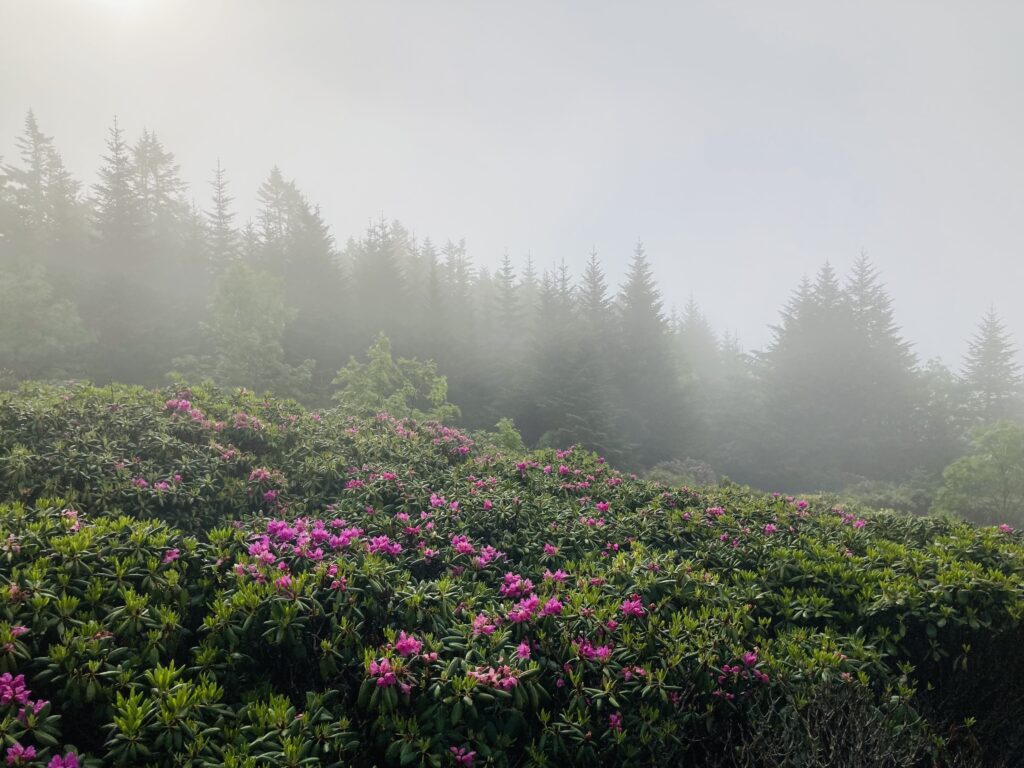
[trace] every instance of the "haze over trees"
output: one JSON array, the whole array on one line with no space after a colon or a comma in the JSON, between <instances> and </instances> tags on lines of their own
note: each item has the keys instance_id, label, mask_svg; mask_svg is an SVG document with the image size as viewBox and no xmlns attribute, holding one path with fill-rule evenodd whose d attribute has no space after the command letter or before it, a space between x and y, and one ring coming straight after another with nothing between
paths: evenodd
<instances>
[{"instance_id":1,"label":"haze over trees","mask_svg":"<svg viewBox=\"0 0 1024 768\"><path fill-rule=\"evenodd\" d=\"M458 408L457 423L471 429L489 428L509 416L529 446L584 445L625 468L724 474L735 480L773 489L879 488L918 482L938 488L941 470L971 449L974 428L1022 419L1021 377L1014 339L994 308L979 321L963 364L953 371L938 360L921 361L899 329L885 282L865 255L843 276L828 263L795 286L764 349L752 350L708 324L697 295L679 312L666 308L646 248L638 242L622 285L610 284L596 250L581 275L571 274L565 264L515 263L507 254L495 272L479 264L464 240L416 238L397 221L376 220L361 234L336 243L318 207L276 166L257 191L256 219L241 223L236 214L229 170L214 162L209 190L187 189L173 154L152 130L129 138L114 120L92 185L83 185L66 170L56 144L29 112L14 156L0 164L0 366L7 385L24 379L82 377L97 381L164 385L170 374L291 396L311 405L328 404L339 390L366 373L365 354L383 332L399 366L432 363L446 379L447 400ZM453 418L455 411L428 400L422 406Z\"/></svg>"}]
</instances>

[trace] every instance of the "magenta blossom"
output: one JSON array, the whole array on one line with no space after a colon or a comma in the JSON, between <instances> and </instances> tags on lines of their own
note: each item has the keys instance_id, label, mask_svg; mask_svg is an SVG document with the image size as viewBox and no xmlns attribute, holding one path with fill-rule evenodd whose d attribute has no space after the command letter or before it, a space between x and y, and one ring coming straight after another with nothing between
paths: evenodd
<instances>
[{"instance_id":1,"label":"magenta blossom","mask_svg":"<svg viewBox=\"0 0 1024 768\"><path fill-rule=\"evenodd\" d=\"M79 768L79 762L76 754L72 752L68 752L62 757L55 754L47 765L47 768Z\"/></svg>"},{"instance_id":2,"label":"magenta blossom","mask_svg":"<svg viewBox=\"0 0 1024 768\"><path fill-rule=\"evenodd\" d=\"M400 633L394 645L395 650L402 656L411 656L419 653L424 643L413 636L408 634L403 630Z\"/></svg>"},{"instance_id":3,"label":"magenta blossom","mask_svg":"<svg viewBox=\"0 0 1024 768\"><path fill-rule=\"evenodd\" d=\"M176 548L174 549L170 549L165 552L162 562L166 564L172 563L180 558L180 550Z\"/></svg>"},{"instance_id":4,"label":"magenta blossom","mask_svg":"<svg viewBox=\"0 0 1024 768\"><path fill-rule=\"evenodd\" d=\"M631 599L624 600L620 607L621 612L627 616L638 617L642 617L645 612L642 601L638 596L634 595Z\"/></svg>"},{"instance_id":5,"label":"magenta blossom","mask_svg":"<svg viewBox=\"0 0 1024 768\"><path fill-rule=\"evenodd\" d=\"M15 744L9 747L6 752L5 760L6 766L20 766L29 764L36 757L36 749L32 746L25 747L16 741Z\"/></svg>"},{"instance_id":6,"label":"magenta blossom","mask_svg":"<svg viewBox=\"0 0 1024 768\"><path fill-rule=\"evenodd\" d=\"M378 554L385 553L394 556L398 554L402 551L402 547L400 543L396 542L392 542L388 536L384 535L373 537L367 546L370 553Z\"/></svg>"},{"instance_id":7,"label":"magenta blossom","mask_svg":"<svg viewBox=\"0 0 1024 768\"><path fill-rule=\"evenodd\" d=\"M456 764L461 766L472 767L476 753L475 751L469 751L468 749L455 746L451 746L449 751L454 757Z\"/></svg>"},{"instance_id":8,"label":"magenta blossom","mask_svg":"<svg viewBox=\"0 0 1024 768\"><path fill-rule=\"evenodd\" d=\"M564 606L561 601L554 597L551 597L544 605L541 611L541 615L545 616L554 615L560 615Z\"/></svg>"},{"instance_id":9,"label":"magenta blossom","mask_svg":"<svg viewBox=\"0 0 1024 768\"><path fill-rule=\"evenodd\" d=\"M371 677L375 678L377 687L385 687L397 684L397 677L389 661L386 657L379 660L371 661L369 667L369 672Z\"/></svg>"},{"instance_id":10,"label":"magenta blossom","mask_svg":"<svg viewBox=\"0 0 1024 768\"><path fill-rule=\"evenodd\" d=\"M522 641L517 647L517 655L520 660L528 660L531 656L531 650L529 645L526 641Z\"/></svg>"}]
</instances>

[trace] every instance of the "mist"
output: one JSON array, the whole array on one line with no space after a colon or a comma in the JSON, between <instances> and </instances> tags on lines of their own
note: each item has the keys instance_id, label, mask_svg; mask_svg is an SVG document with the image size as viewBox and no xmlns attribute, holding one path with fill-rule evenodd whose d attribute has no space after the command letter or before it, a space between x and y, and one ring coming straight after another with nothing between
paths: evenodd
<instances>
[{"instance_id":1,"label":"mist","mask_svg":"<svg viewBox=\"0 0 1024 768\"><path fill-rule=\"evenodd\" d=\"M880 482L918 488L917 512L931 505L945 466L970 451L973 429L1024 415L1017 344L1024 321L1020 227L1024 69L1011 33L1024 14L1011 4L989 6L986 15L935 2L838 10L790 3L757 10L740 4L649 5L629 11L615 4L487 6L307 3L218 4L96 0L3 5L4 28L15 32L0 52L5 297L4 383L73 377L156 387L183 380L269 391L316 407L347 400L358 360L421 361L443 377L448 420L478 430L509 418L528 447L581 444L621 466L678 480L731 478L765 488L839 490Z\"/></svg>"},{"instance_id":2,"label":"mist","mask_svg":"<svg viewBox=\"0 0 1024 768\"><path fill-rule=\"evenodd\" d=\"M604 2L339 2L323 0L0 0L0 761L21 768L337 766L447 768L686 765L722 768L1015 768L1024 753L1024 258L1024 57L1021 3Z\"/></svg>"},{"instance_id":3,"label":"mist","mask_svg":"<svg viewBox=\"0 0 1024 768\"><path fill-rule=\"evenodd\" d=\"M75 2L4 3L5 43L0 51L0 152L10 159L25 111L31 107L76 177L90 185L114 114L131 137L148 127L175 153L191 195L202 207L216 159L229 171L241 221L256 215L254 192L274 163L316 203L340 243L381 216L399 220L420 238L465 238L477 264L496 269L504 252L546 268L563 259L578 274L595 247L615 280L621 279L636 240L644 240L668 307L697 297L715 328L736 333L748 349L765 345L779 304L803 275L812 275L826 258L845 271L863 250L881 270L896 302L899 321L921 356L958 364L974 322L993 304L1018 336L1024 327L1024 310L1016 295L1022 272L1021 192L1024 67L1015 40L1024 12L1016 3L987 3L984 14L957 3L902 3L897 7L824 7L817 4L657 3L626 9L614 3L562 4L525 3L499 10L474 4L218 3L82 0Z\"/></svg>"}]
</instances>

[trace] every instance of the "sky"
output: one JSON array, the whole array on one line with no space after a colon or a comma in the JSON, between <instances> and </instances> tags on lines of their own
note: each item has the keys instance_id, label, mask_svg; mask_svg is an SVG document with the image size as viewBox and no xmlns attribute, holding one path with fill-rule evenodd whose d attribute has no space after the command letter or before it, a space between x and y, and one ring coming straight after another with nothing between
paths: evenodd
<instances>
[{"instance_id":1,"label":"sky","mask_svg":"<svg viewBox=\"0 0 1024 768\"><path fill-rule=\"evenodd\" d=\"M518 264L529 254L540 269L564 258L577 275L593 247L617 283L638 240L645 243L668 308L694 297L718 330L736 332L745 348L761 348L794 286L828 259L842 274L862 250L874 261L894 298L898 322L922 359L938 355L957 366L977 322L991 304L1021 344L1024 339L1024 75L1024 2L873 2L607 2L596 0L493 2L340 2L244 0L0 0L0 153L9 159L29 107L79 180L91 184L113 115L132 137L148 127L174 152L199 206L206 205L211 167L225 165L242 220L255 214L255 190L275 163L317 205L340 244L382 215L435 242L464 237L476 264L493 268L507 251Z\"/></svg>"}]
</instances>

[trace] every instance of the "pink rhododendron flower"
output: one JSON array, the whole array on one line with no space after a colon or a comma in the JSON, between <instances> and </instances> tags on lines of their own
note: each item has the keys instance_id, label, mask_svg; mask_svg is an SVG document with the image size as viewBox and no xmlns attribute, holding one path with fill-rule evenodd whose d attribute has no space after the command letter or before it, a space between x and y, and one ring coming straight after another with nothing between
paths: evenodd
<instances>
[{"instance_id":1,"label":"pink rhododendron flower","mask_svg":"<svg viewBox=\"0 0 1024 768\"><path fill-rule=\"evenodd\" d=\"M174 549L170 549L166 551L163 557L162 562L166 564L172 563L180 558L180 550L176 548Z\"/></svg>"},{"instance_id":2,"label":"pink rhododendron flower","mask_svg":"<svg viewBox=\"0 0 1024 768\"><path fill-rule=\"evenodd\" d=\"M375 678L377 687L385 687L397 684L397 677L391 665L390 661L386 658L381 658L383 659L371 661L369 667L369 673L371 677Z\"/></svg>"},{"instance_id":3,"label":"pink rhododendron flower","mask_svg":"<svg viewBox=\"0 0 1024 768\"><path fill-rule=\"evenodd\" d=\"M477 614L474 618L472 622L474 636L478 636L482 634L487 635L493 634L496 629L496 624L484 614Z\"/></svg>"},{"instance_id":4,"label":"pink rhododendron flower","mask_svg":"<svg viewBox=\"0 0 1024 768\"><path fill-rule=\"evenodd\" d=\"M21 766L29 764L36 757L36 749L32 746L25 747L16 741L15 744L9 747L6 752L5 760L6 766Z\"/></svg>"},{"instance_id":5,"label":"pink rhododendron flower","mask_svg":"<svg viewBox=\"0 0 1024 768\"><path fill-rule=\"evenodd\" d=\"M506 691L510 690L518 685L518 678L514 670L505 664L497 668L491 667L484 668L480 667L467 671L467 676L475 680L479 683L494 688L499 688Z\"/></svg>"},{"instance_id":6,"label":"pink rhododendron flower","mask_svg":"<svg viewBox=\"0 0 1024 768\"><path fill-rule=\"evenodd\" d=\"M469 767L473 766L474 758L477 752L455 746L451 746L449 750L454 757L454 759L457 765Z\"/></svg>"},{"instance_id":7,"label":"pink rhododendron flower","mask_svg":"<svg viewBox=\"0 0 1024 768\"><path fill-rule=\"evenodd\" d=\"M9 672L5 672L0 677L0 704L5 706L12 703L25 704L32 692L26 687L23 673L13 677Z\"/></svg>"},{"instance_id":8,"label":"pink rhododendron flower","mask_svg":"<svg viewBox=\"0 0 1024 768\"><path fill-rule=\"evenodd\" d=\"M554 556L558 551L557 547L549 543L545 543L543 547L544 554L548 556Z\"/></svg>"},{"instance_id":9,"label":"pink rhododendron flower","mask_svg":"<svg viewBox=\"0 0 1024 768\"><path fill-rule=\"evenodd\" d=\"M516 650L518 658L522 660L528 660L531 656L531 650L529 645L525 640L518 645Z\"/></svg>"},{"instance_id":10,"label":"pink rhododendron flower","mask_svg":"<svg viewBox=\"0 0 1024 768\"><path fill-rule=\"evenodd\" d=\"M541 615L545 616L556 615L560 615L564 606L561 601L554 597L552 597L546 602L541 610Z\"/></svg>"},{"instance_id":11,"label":"pink rhododendron flower","mask_svg":"<svg viewBox=\"0 0 1024 768\"><path fill-rule=\"evenodd\" d=\"M403 629L394 644L395 649L401 656L411 656L419 653L423 646L423 642L417 639L413 635L408 635Z\"/></svg>"},{"instance_id":12,"label":"pink rhododendron flower","mask_svg":"<svg viewBox=\"0 0 1024 768\"><path fill-rule=\"evenodd\" d=\"M616 712L609 715L608 720L609 724L609 728L614 731L622 731L622 718L620 713Z\"/></svg>"},{"instance_id":13,"label":"pink rhododendron flower","mask_svg":"<svg viewBox=\"0 0 1024 768\"><path fill-rule=\"evenodd\" d=\"M621 612L627 616L638 617L642 617L645 612L642 601L638 596L634 595L631 599L624 600L620 607Z\"/></svg>"},{"instance_id":14,"label":"pink rhododendron flower","mask_svg":"<svg viewBox=\"0 0 1024 768\"><path fill-rule=\"evenodd\" d=\"M371 539L367 546L369 552L376 554L387 554L393 556L397 555L402 551L402 547L400 543L394 542L386 535L381 535Z\"/></svg>"},{"instance_id":15,"label":"pink rhododendron flower","mask_svg":"<svg viewBox=\"0 0 1024 768\"><path fill-rule=\"evenodd\" d=\"M53 756L47 766L47 768L79 768L79 762L76 754L72 752L68 752L62 757L58 755Z\"/></svg>"},{"instance_id":16,"label":"pink rhododendron flower","mask_svg":"<svg viewBox=\"0 0 1024 768\"><path fill-rule=\"evenodd\" d=\"M773 523L768 523L764 525L763 530L764 535L768 536L772 535L777 532L777 528Z\"/></svg>"},{"instance_id":17,"label":"pink rhododendron flower","mask_svg":"<svg viewBox=\"0 0 1024 768\"><path fill-rule=\"evenodd\" d=\"M1003 533L1008 535L1013 533L1014 529L1006 523L999 525L998 529Z\"/></svg>"}]
</instances>

